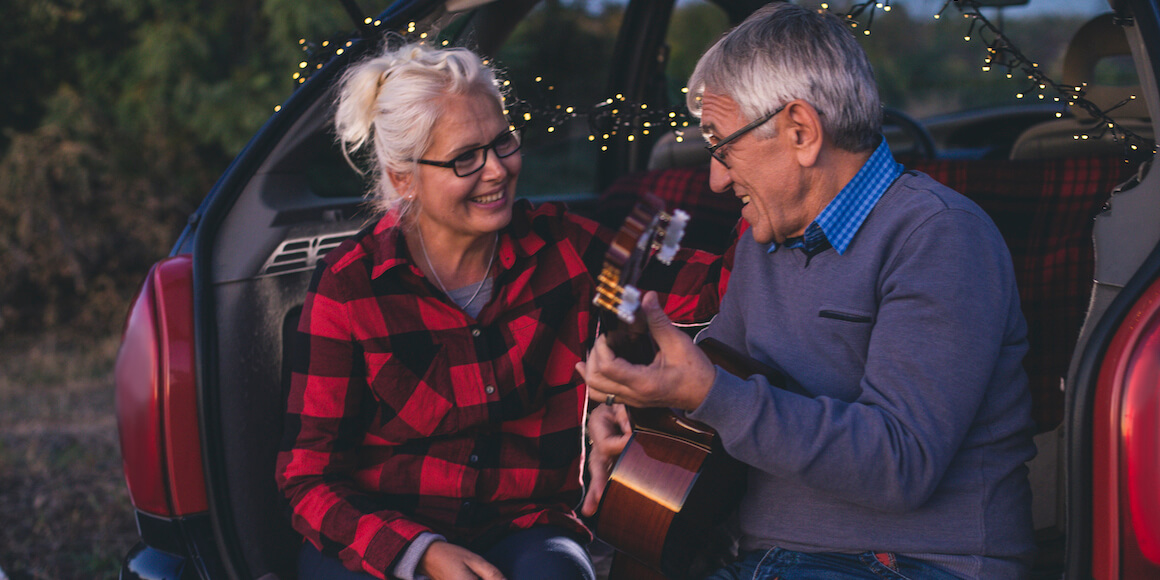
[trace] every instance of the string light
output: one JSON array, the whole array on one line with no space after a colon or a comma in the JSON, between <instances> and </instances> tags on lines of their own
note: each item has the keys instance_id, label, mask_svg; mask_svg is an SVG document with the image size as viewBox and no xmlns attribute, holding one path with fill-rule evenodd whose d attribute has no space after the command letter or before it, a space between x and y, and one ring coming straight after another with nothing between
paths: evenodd
<instances>
[{"instance_id":1,"label":"string light","mask_svg":"<svg viewBox=\"0 0 1160 580\"><path fill-rule=\"evenodd\" d=\"M993 24L982 14L980 6L976 0L946 0L934 17L938 21L952 3L969 23L964 41L980 40L987 47L981 70L988 73L995 67L1003 68L1008 79L1014 78L1016 72L1026 75L1038 99L1045 100L1048 92L1058 93L1051 99L1069 107L1078 106L1097 120L1099 135L1079 134L1076 139L1101 138L1109 132L1114 140L1123 142L1126 148L1136 152L1142 144L1146 149L1155 150L1155 143L1118 124L1109 113L1135 99L1135 94L1105 111L1085 98L1086 86L1061 86L1043 74L1038 63L1029 59ZM627 142L635 141L638 135L647 136L654 127L667 127L675 131L677 141L684 141L680 129L689 126L691 117L684 108L662 111L647 103L632 103L619 93L592 106L533 104L525 101L513 100L521 112L517 115L525 127L541 125L546 132L552 133L574 119L585 118L589 126L588 141L602 140L601 151L608 151L607 141L622 136ZM330 48L342 41L325 40L318 46L301 37L298 43L307 54L292 77L299 84L304 83L311 71L321 69L330 58L343 55L353 44L353 39L348 40L339 48ZM891 13L891 0L868 0L854 5L843 15L851 28L867 36L871 35L876 12ZM417 23L409 22L403 31L392 33L405 37L416 33ZM542 90L545 84L544 76L536 76L533 83ZM368 25L380 26L382 21L367 17L363 22ZM512 89L512 81L504 79L500 82L505 89ZM428 40L428 32L422 32L417 37L422 41ZM1016 93L1018 99L1026 98L1028 90ZM830 5L822 2L821 11L830 11ZM546 90L550 93L555 90L555 86L547 83ZM449 47L451 41L444 39L438 44ZM689 87L682 87L681 94L688 95ZM1063 112L1056 112L1056 118L1063 117ZM858 18L865 18L865 23L858 22ZM483 62L490 67L490 59Z\"/></svg>"},{"instance_id":2,"label":"string light","mask_svg":"<svg viewBox=\"0 0 1160 580\"><path fill-rule=\"evenodd\" d=\"M1105 110L1085 98L1086 86L1080 87L1063 86L1048 78L1042 71L1038 63L1028 58L1004 34L1001 29L985 17L977 0L945 0L941 9L934 15L934 19L939 20L952 3L969 23L964 39L968 42L977 39L984 43L987 51L982 69L986 73L996 66L1006 68L1006 78L1013 78L1015 70L1024 73L1038 90L1034 91L1038 99L1045 100L1048 92L1054 92L1053 102L1065 102L1067 106L1078 106L1098 121L1091 126L1098 129L1098 134L1084 133L1076 136L1077 140L1104 138L1109 132L1113 141L1124 143L1126 154L1129 147L1139 143L1155 151L1155 142L1139 135L1115 121L1109 114L1135 98L1135 94ZM868 1L853 6L845 16L848 20L867 12L867 33L872 23L875 9L880 8L887 12L888 2L873 3ZM1027 95L1027 90L1015 94L1021 100ZM1063 117L1062 112L1056 112L1056 118Z\"/></svg>"}]
</instances>

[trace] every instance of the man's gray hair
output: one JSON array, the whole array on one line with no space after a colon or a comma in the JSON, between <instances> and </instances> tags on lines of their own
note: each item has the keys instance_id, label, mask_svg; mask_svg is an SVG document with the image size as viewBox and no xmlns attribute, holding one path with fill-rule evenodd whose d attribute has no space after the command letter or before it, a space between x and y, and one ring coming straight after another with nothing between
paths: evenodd
<instances>
[{"instance_id":1,"label":"man's gray hair","mask_svg":"<svg viewBox=\"0 0 1160 580\"><path fill-rule=\"evenodd\" d=\"M876 146L882 123L882 109L873 72L866 55L846 24L835 16L779 1L761 8L714 44L701 58L689 81L688 107L695 116L701 117L701 97L706 90L733 98L749 121L758 118L795 99L805 100L821 113L823 128L838 148L855 152L866 151ZM758 137L773 136L773 124L767 124L758 129Z\"/></svg>"}]
</instances>

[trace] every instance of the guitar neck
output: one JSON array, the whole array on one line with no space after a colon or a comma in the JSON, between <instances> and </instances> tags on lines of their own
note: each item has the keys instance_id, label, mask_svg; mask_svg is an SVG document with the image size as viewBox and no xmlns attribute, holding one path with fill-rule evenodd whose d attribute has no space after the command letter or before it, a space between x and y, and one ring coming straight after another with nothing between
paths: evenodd
<instances>
[{"instance_id":1,"label":"guitar neck","mask_svg":"<svg viewBox=\"0 0 1160 580\"><path fill-rule=\"evenodd\" d=\"M654 341L649 333L647 324L643 316L637 316L632 323L625 322L609 311L603 311L601 315L601 323L606 340L614 354L634 364L647 365L653 360L657 349Z\"/></svg>"}]
</instances>

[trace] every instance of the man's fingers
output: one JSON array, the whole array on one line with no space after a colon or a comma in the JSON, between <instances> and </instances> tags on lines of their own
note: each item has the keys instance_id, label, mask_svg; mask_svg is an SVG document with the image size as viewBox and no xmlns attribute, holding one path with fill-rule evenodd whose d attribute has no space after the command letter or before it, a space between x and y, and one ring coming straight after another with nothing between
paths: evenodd
<instances>
[{"instance_id":1,"label":"man's fingers","mask_svg":"<svg viewBox=\"0 0 1160 580\"><path fill-rule=\"evenodd\" d=\"M659 303L659 295L654 291L648 291L642 301L641 308L647 317L650 333L662 349L667 341L674 338L679 340L687 336L674 326Z\"/></svg>"}]
</instances>

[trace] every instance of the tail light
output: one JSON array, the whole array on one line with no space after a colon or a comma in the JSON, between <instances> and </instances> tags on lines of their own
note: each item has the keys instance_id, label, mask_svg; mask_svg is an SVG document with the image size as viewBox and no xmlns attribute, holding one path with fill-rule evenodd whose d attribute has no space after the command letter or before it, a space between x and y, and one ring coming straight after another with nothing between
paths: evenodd
<instances>
[{"instance_id":1,"label":"tail light","mask_svg":"<svg viewBox=\"0 0 1160 580\"><path fill-rule=\"evenodd\" d=\"M179 255L160 262L152 268L131 307L115 366L116 406L124 471L132 503L140 511L162 517L174 517L208 511L198 420L194 362L192 259L187 255Z\"/></svg>"},{"instance_id":2,"label":"tail light","mask_svg":"<svg viewBox=\"0 0 1160 580\"><path fill-rule=\"evenodd\" d=\"M1093 533L1092 574L1094 578L1107 579L1156 578L1160 573L1160 280L1156 280L1135 304L1116 333L1100 366L1093 430Z\"/></svg>"}]
</instances>

